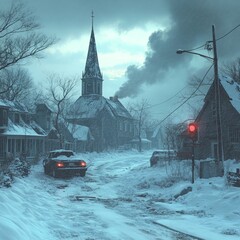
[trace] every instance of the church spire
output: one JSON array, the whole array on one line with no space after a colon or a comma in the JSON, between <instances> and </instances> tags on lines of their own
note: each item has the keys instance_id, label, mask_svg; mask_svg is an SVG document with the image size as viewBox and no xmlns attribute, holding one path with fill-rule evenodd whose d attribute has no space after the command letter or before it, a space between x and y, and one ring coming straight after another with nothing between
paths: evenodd
<instances>
[{"instance_id":1,"label":"church spire","mask_svg":"<svg viewBox=\"0 0 240 240\"><path fill-rule=\"evenodd\" d=\"M92 20L92 28L93 30L94 17L94 12L92 10L92 16L91 14Z\"/></svg>"},{"instance_id":2,"label":"church spire","mask_svg":"<svg viewBox=\"0 0 240 240\"><path fill-rule=\"evenodd\" d=\"M96 45L94 32L93 21L94 16L92 11L92 27L89 45L87 58L86 61L85 70L82 76L82 95L97 94L103 95L102 94L102 80L103 82L102 76L99 65L97 51Z\"/></svg>"}]
</instances>

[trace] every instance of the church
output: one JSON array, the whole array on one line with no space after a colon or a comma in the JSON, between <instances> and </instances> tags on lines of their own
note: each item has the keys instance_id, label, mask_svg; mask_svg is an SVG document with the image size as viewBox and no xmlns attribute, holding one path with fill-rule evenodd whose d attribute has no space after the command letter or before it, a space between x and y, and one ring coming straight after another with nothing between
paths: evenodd
<instances>
[{"instance_id":1,"label":"church","mask_svg":"<svg viewBox=\"0 0 240 240\"><path fill-rule=\"evenodd\" d=\"M89 128L93 137L93 142L89 147L88 151L102 151L112 149L116 149L120 147L127 147L135 136L135 121L131 115L119 100L117 96L111 97L108 99L103 96L103 77L100 69L95 38L94 30L92 21L92 27L88 51L85 67L85 70L82 75L82 94L71 107L68 116L68 121L72 124L85 126Z\"/></svg>"}]
</instances>

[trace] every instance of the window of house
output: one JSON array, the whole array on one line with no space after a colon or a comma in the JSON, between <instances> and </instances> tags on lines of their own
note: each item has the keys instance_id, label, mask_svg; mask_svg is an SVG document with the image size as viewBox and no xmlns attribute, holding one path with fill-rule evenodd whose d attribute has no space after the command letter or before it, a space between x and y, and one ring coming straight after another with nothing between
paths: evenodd
<instances>
[{"instance_id":1,"label":"window of house","mask_svg":"<svg viewBox=\"0 0 240 240\"><path fill-rule=\"evenodd\" d=\"M233 143L239 143L240 141L240 127L230 127L229 130L229 141Z\"/></svg>"},{"instance_id":2,"label":"window of house","mask_svg":"<svg viewBox=\"0 0 240 240\"><path fill-rule=\"evenodd\" d=\"M119 128L122 132L124 128L123 123L124 122L120 122L119 124Z\"/></svg>"},{"instance_id":3,"label":"window of house","mask_svg":"<svg viewBox=\"0 0 240 240\"><path fill-rule=\"evenodd\" d=\"M124 131L127 132L128 130L128 123L126 121L124 124Z\"/></svg>"},{"instance_id":4,"label":"window of house","mask_svg":"<svg viewBox=\"0 0 240 240\"><path fill-rule=\"evenodd\" d=\"M48 125L46 127L48 131L50 128L50 116L48 116L46 121L48 122L46 124Z\"/></svg>"},{"instance_id":5,"label":"window of house","mask_svg":"<svg viewBox=\"0 0 240 240\"><path fill-rule=\"evenodd\" d=\"M0 109L0 126L6 126L7 124L7 111L4 109Z\"/></svg>"},{"instance_id":6,"label":"window of house","mask_svg":"<svg viewBox=\"0 0 240 240\"><path fill-rule=\"evenodd\" d=\"M16 113L15 114L15 123L19 123L20 121L20 114Z\"/></svg>"},{"instance_id":7,"label":"window of house","mask_svg":"<svg viewBox=\"0 0 240 240\"><path fill-rule=\"evenodd\" d=\"M17 140L16 141L16 151L19 152L21 151L21 140L19 139Z\"/></svg>"},{"instance_id":8,"label":"window of house","mask_svg":"<svg viewBox=\"0 0 240 240\"><path fill-rule=\"evenodd\" d=\"M211 105L212 117L216 117L216 104L214 100Z\"/></svg>"}]
</instances>

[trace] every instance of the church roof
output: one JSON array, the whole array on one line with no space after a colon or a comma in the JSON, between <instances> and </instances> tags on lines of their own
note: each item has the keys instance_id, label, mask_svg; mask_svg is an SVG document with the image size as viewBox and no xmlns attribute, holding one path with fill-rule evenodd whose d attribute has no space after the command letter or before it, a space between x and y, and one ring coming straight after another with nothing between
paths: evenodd
<instances>
[{"instance_id":1,"label":"church roof","mask_svg":"<svg viewBox=\"0 0 240 240\"><path fill-rule=\"evenodd\" d=\"M132 118L132 116L130 114L118 99L114 99L114 97L112 101L111 99L106 99L108 105L110 106L111 110L114 114L116 116L128 118Z\"/></svg>"},{"instance_id":2,"label":"church roof","mask_svg":"<svg viewBox=\"0 0 240 240\"><path fill-rule=\"evenodd\" d=\"M94 31L92 26L92 28L91 35L89 45L87 58L85 67L85 71L83 74L83 78L97 78L102 79L102 76L99 65L97 51L96 45Z\"/></svg>"},{"instance_id":3,"label":"church roof","mask_svg":"<svg viewBox=\"0 0 240 240\"><path fill-rule=\"evenodd\" d=\"M114 100L104 98L103 96L92 94L93 95L82 96L78 98L71 108L72 110L68 117L71 119L78 118L85 119L96 118L100 112L104 109L108 111L113 117L119 117L132 118L132 117L125 107L124 107L118 99L114 99Z\"/></svg>"}]
</instances>

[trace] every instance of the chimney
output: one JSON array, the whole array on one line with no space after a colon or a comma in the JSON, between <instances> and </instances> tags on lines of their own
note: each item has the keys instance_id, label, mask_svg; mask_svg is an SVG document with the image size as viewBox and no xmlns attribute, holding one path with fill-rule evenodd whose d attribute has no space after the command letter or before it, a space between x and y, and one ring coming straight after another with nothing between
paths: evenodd
<instances>
[{"instance_id":1,"label":"chimney","mask_svg":"<svg viewBox=\"0 0 240 240\"><path fill-rule=\"evenodd\" d=\"M114 102L118 101L118 96L116 95L114 96L109 98L110 100Z\"/></svg>"}]
</instances>

